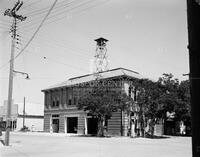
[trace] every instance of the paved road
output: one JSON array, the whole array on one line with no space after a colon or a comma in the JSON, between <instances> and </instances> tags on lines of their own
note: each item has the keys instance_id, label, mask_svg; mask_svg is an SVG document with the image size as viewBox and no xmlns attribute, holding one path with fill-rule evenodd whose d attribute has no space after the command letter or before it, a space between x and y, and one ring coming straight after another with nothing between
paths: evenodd
<instances>
[{"instance_id":1,"label":"paved road","mask_svg":"<svg viewBox=\"0 0 200 157\"><path fill-rule=\"evenodd\" d=\"M53 134L53 135L45 133L11 133L11 146L7 147L0 145L0 157L192 157L191 146L191 138L187 137L172 137L164 139L154 139L136 138L136 139L124 137L101 138L89 137L70 137L63 134Z\"/></svg>"}]
</instances>

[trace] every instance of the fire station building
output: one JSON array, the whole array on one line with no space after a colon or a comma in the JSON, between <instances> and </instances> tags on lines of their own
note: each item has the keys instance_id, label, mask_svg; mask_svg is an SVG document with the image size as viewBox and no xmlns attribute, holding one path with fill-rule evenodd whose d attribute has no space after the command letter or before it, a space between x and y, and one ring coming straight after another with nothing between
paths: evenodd
<instances>
[{"instance_id":1,"label":"fire station building","mask_svg":"<svg viewBox=\"0 0 200 157\"><path fill-rule=\"evenodd\" d=\"M44 94L44 132L53 132L71 134L86 134L84 135L93 134L97 134L97 119L93 117L86 112L82 110L78 110L76 106L80 97L88 90L94 85L96 78L94 74L90 74L86 75L73 78L61 83L42 90ZM139 73L134 71L122 68L118 68L106 71L100 73L101 77L100 79L107 82L111 84L114 82L113 88L126 92L129 96L134 97L135 94L133 88L135 79L140 79L143 77ZM130 125L130 118L125 111L121 111L117 112L113 112L112 117L105 122L106 134L109 135L116 136L120 135L127 136Z\"/></svg>"}]
</instances>

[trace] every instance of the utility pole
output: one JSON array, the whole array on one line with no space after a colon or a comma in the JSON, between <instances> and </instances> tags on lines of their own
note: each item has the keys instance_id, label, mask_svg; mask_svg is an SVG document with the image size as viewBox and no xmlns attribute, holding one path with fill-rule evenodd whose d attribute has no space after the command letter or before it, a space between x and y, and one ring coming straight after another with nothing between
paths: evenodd
<instances>
[{"instance_id":1,"label":"utility pole","mask_svg":"<svg viewBox=\"0 0 200 157\"><path fill-rule=\"evenodd\" d=\"M187 8L188 28L188 38L189 43L188 47L189 51L189 56L190 74L189 72L190 84L191 88L190 89L191 95L191 99L192 129L192 151L193 157L199 157L200 155L200 100L199 98L200 86L200 38L200 0L187 0Z\"/></svg>"},{"instance_id":2,"label":"utility pole","mask_svg":"<svg viewBox=\"0 0 200 157\"><path fill-rule=\"evenodd\" d=\"M18 0L15 5L12 9L8 9L4 12L4 16L8 16L13 18L13 23L11 28L12 38L11 53L10 64L9 81L8 96L8 100L6 116L6 123L5 140L5 146L9 146L10 133L11 123L11 111L12 105L11 107L12 99L13 82L13 78L14 62L14 56L16 40L16 36L17 36L16 32L16 28L17 20L23 21L27 18L20 15L17 15L16 12L20 9L23 4L24 3L19 0Z\"/></svg>"},{"instance_id":3,"label":"utility pole","mask_svg":"<svg viewBox=\"0 0 200 157\"><path fill-rule=\"evenodd\" d=\"M23 127L25 130L25 98L24 96L24 100L23 113Z\"/></svg>"}]
</instances>

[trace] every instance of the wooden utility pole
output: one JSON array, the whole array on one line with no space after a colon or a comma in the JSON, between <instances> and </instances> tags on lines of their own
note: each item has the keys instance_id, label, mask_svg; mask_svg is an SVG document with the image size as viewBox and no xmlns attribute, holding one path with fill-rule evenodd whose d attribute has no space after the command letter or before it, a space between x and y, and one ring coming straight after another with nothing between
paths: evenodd
<instances>
[{"instance_id":1,"label":"wooden utility pole","mask_svg":"<svg viewBox=\"0 0 200 157\"><path fill-rule=\"evenodd\" d=\"M24 100L23 113L23 127L25 130L25 98L24 96Z\"/></svg>"},{"instance_id":2,"label":"wooden utility pole","mask_svg":"<svg viewBox=\"0 0 200 157\"><path fill-rule=\"evenodd\" d=\"M191 99L192 129L192 147L193 157L200 157L200 100L199 96L200 90L200 0L187 0L187 5L188 25L188 32L189 46L188 44L189 54L190 75L191 95Z\"/></svg>"},{"instance_id":3,"label":"wooden utility pole","mask_svg":"<svg viewBox=\"0 0 200 157\"><path fill-rule=\"evenodd\" d=\"M4 14L4 16L8 16L13 18L13 22L11 30L12 34L12 38L11 53L10 64L9 81L8 96L8 100L6 116L6 124L5 141L5 146L9 146L10 131L11 127L11 111L12 105L11 107L12 99L13 82L13 78L14 62L14 56L16 40L16 36L17 36L16 32L16 28L17 20L19 20L23 21L27 18L20 15L17 15L16 13L20 8L23 4L23 2L19 1L18 1L12 9L7 9Z\"/></svg>"}]
</instances>

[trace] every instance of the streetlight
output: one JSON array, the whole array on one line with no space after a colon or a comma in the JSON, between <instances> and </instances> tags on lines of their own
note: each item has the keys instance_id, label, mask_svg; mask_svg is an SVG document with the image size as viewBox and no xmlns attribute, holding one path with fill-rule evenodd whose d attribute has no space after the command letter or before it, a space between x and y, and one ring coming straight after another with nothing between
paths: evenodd
<instances>
[{"instance_id":1,"label":"streetlight","mask_svg":"<svg viewBox=\"0 0 200 157\"><path fill-rule=\"evenodd\" d=\"M30 80L30 78L28 74L28 73L17 71L13 70L14 73L19 73L23 75L26 75L26 78L24 79ZM23 128L25 128L25 96L24 98L24 102L23 115Z\"/></svg>"},{"instance_id":2,"label":"streetlight","mask_svg":"<svg viewBox=\"0 0 200 157\"><path fill-rule=\"evenodd\" d=\"M8 101L7 111L6 118L7 116L6 120L6 124L5 139L5 146L8 146L9 145L10 135L10 127L11 111L11 104L12 94L13 78L13 73L19 73L23 75L26 75L26 78L24 78L29 80L30 78L28 74L27 73L13 70L12 71L13 67L10 68L9 84L9 88Z\"/></svg>"},{"instance_id":3,"label":"streetlight","mask_svg":"<svg viewBox=\"0 0 200 157\"><path fill-rule=\"evenodd\" d=\"M14 73L19 73L23 75L26 75L26 78L24 79L30 80L30 78L28 74L28 73L17 71L13 70Z\"/></svg>"}]
</instances>

